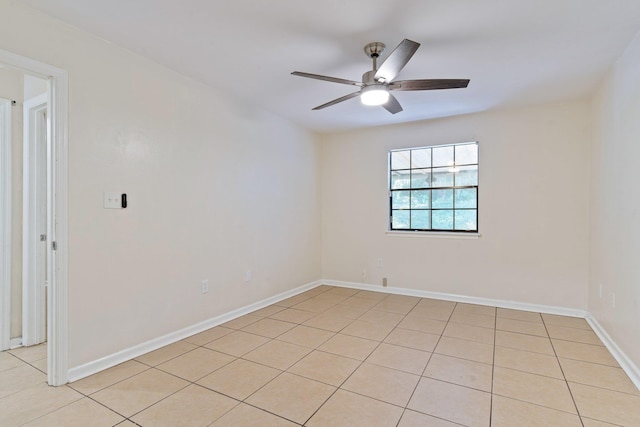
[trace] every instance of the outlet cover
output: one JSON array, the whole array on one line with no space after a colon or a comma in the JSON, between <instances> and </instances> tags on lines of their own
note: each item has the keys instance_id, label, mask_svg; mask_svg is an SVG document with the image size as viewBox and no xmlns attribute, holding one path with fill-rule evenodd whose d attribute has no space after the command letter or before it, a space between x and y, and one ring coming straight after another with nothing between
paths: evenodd
<instances>
[{"instance_id":1,"label":"outlet cover","mask_svg":"<svg viewBox=\"0 0 640 427\"><path fill-rule=\"evenodd\" d=\"M208 293L209 289L209 284L208 279L204 279L206 280L202 280L201 285L201 294Z\"/></svg>"}]
</instances>

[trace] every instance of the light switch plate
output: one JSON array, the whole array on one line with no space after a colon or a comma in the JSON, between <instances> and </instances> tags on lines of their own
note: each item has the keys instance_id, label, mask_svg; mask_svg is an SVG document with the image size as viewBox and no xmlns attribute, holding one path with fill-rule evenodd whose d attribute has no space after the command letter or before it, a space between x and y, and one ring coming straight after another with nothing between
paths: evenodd
<instances>
[{"instance_id":1,"label":"light switch plate","mask_svg":"<svg viewBox=\"0 0 640 427\"><path fill-rule=\"evenodd\" d=\"M103 205L105 209L122 209L121 197L122 193L118 192L103 192Z\"/></svg>"}]
</instances>

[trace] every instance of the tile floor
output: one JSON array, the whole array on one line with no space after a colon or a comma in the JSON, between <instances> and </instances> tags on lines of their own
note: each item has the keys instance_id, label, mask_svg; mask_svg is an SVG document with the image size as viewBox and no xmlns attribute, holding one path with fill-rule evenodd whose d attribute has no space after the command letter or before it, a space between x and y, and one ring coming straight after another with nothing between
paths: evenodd
<instances>
[{"instance_id":1,"label":"tile floor","mask_svg":"<svg viewBox=\"0 0 640 427\"><path fill-rule=\"evenodd\" d=\"M569 427L640 426L640 394L585 321L581 319L349 289L321 286L63 387L52 388L45 385L45 346L22 348L0 354L0 426L222 426L399 427L436 426L554 426Z\"/></svg>"}]
</instances>

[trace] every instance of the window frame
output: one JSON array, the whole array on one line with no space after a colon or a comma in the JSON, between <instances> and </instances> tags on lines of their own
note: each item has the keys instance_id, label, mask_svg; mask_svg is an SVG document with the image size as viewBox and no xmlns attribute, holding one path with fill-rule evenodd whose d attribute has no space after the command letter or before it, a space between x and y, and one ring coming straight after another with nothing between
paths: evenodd
<instances>
[{"instance_id":1,"label":"window frame","mask_svg":"<svg viewBox=\"0 0 640 427\"><path fill-rule=\"evenodd\" d=\"M387 232L392 233L422 235L438 235L479 236L479 170L480 150L478 141L468 141L464 142L393 149L389 149L387 155L387 195L388 199ZM433 148L453 147L453 154L454 164L446 167L453 167L476 166L476 185L469 185L455 186L455 180L453 186L434 187L431 181L428 187L411 188L412 182L411 177L413 170L429 169L430 176L433 176L433 170L442 167L433 165ZM393 211L401 210L408 211L410 219L412 211L425 209L416 209L411 206L411 201L408 209L393 209L393 193L399 191L411 191L414 190L427 190L431 192L429 196L429 220L429 228L393 228ZM455 192L462 189L474 189L476 193L475 220L475 229L455 229L455 211L474 210L473 208L455 208ZM452 229L433 229L433 190L452 190L452 208L438 208L434 210L451 210L453 217ZM429 167L413 167L410 160L408 169L392 169L392 153L402 151L416 151L430 148L431 159ZM476 145L477 163L455 164L455 146ZM409 171L409 187L392 189L393 179L392 171Z\"/></svg>"}]
</instances>

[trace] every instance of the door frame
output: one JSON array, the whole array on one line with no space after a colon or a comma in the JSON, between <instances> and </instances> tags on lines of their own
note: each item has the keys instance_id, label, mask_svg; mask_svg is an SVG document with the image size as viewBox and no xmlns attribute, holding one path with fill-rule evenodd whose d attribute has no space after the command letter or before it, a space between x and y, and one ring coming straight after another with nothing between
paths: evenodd
<instances>
[{"instance_id":1,"label":"door frame","mask_svg":"<svg viewBox=\"0 0 640 427\"><path fill-rule=\"evenodd\" d=\"M48 95L49 116L47 120L48 141L47 158L51 166L48 171L47 222L47 234L49 239L47 247L47 263L49 282L47 304L47 380L50 386L58 386L68 383L68 75L66 70L0 49L0 64L27 74L48 80Z\"/></svg>"},{"instance_id":2,"label":"door frame","mask_svg":"<svg viewBox=\"0 0 640 427\"><path fill-rule=\"evenodd\" d=\"M11 177L11 151L12 140L11 136L12 112L12 101L5 99L0 99L0 118L2 122L0 138L0 350L10 349L11 325L11 315L10 311L11 303L11 229L11 192L12 188Z\"/></svg>"},{"instance_id":3,"label":"door frame","mask_svg":"<svg viewBox=\"0 0 640 427\"><path fill-rule=\"evenodd\" d=\"M46 320L45 313L46 289L40 282L35 272L38 267L38 254L42 249L37 230L39 222L38 193L41 183L39 160L43 154L47 162L48 143L45 139L44 152L40 152L40 140L36 139L40 131L44 130L45 136L48 132L48 97L45 93L23 102L23 175L22 248L22 345L27 346L43 343L46 339ZM45 129L40 129L38 114L46 113ZM49 236L45 234L46 238L45 246L49 244Z\"/></svg>"}]
</instances>

